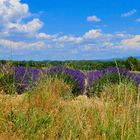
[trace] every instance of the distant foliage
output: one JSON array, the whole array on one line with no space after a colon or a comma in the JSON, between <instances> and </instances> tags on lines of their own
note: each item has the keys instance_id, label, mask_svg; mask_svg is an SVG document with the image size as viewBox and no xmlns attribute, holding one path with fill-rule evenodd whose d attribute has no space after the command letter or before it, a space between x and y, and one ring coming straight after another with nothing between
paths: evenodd
<instances>
[{"instance_id":1,"label":"distant foliage","mask_svg":"<svg viewBox=\"0 0 140 140\"><path fill-rule=\"evenodd\" d=\"M48 69L52 67L56 67L60 66L72 68L72 69L88 71L95 70L99 70L110 67L115 67L116 65L114 61L115 60L106 61L90 60L81 60L75 61L77 60L73 61L75 60L69 61L9 61L1 60L0 63L1 64L11 63L13 66L17 66L32 67L39 69L46 68ZM126 65L125 60L117 60L117 63L119 67L127 68L126 67Z\"/></svg>"},{"instance_id":2,"label":"distant foliage","mask_svg":"<svg viewBox=\"0 0 140 140\"><path fill-rule=\"evenodd\" d=\"M56 67L60 66L67 67L78 70L88 71L97 70L101 70L105 68L112 67L116 67L116 65L115 61L116 61L119 68L125 68L129 70L140 71L140 60L134 57L129 57L129 58L125 60L126 59L120 59L116 60L114 59L106 61L92 60L75 60L59 61L12 61L0 60L0 64L5 64L10 63L14 66L18 66L31 67L39 69L45 68L50 69L52 67Z\"/></svg>"},{"instance_id":3,"label":"distant foliage","mask_svg":"<svg viewBox=\"0 0 140 140\"><path fill-rule=\"evenodd\" d=\"M132 71L138 71L139 69L139 64L137 59L133 57L128 57L128 59L126 61L126 68Z\"/></svg>"}]
</instances>

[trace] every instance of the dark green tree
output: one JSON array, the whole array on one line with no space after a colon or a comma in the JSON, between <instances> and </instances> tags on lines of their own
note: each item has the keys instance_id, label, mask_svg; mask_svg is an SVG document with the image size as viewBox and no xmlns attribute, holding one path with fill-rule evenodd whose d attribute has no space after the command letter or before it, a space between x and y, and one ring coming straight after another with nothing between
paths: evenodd
<instances>
[{"instance_id":1,"label":"dark green tree","mask_svg":"<svg viewBox=\"0 0 140 140\"><path fill-rule=\"evenodd\" d=\"M126 68L132 71L137 71L138 69L138 60L134 57L130 56L132 57L128 57L128 59L126 61Z\"/></svg>"}]
</instances>

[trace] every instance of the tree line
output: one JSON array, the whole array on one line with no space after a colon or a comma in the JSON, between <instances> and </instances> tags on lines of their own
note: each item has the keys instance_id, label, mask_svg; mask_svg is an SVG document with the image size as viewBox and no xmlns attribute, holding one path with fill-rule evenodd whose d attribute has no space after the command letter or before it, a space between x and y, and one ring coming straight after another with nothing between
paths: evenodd
<instances>
[{"instance_id":1,"label":"tree line","mask_svg":"<svg viewBox=\"0 0 140 140\"><path fill-rule=\"evenodd\" d=\"M140 60L136 58L131 56L126 59L118 60L101 61L93 60L78 60L60 61L16 61L4 60L0 60L0 64L10 64L16 66L24 66L28 67L43 68L49 68L53 66L62 66L71 68L75 69L88 71L93 70L100 70L109 67L118 67L125 68L132 71L140 71Z\"/></svg>"}]
</instances>

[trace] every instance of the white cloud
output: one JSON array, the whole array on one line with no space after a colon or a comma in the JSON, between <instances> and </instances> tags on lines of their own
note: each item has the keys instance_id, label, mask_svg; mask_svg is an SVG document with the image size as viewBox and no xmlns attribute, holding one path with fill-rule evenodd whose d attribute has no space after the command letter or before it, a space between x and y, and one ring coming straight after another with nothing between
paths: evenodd
<instances>
[{"instance_id":1,"label":"white cloud","mask_svg":"<svg viewBox=\"0 0 140 140\"><path fill-rule=\"evenodd\" d=\"M107 40L113 37L111 34L103 34L101 30L102 29L92 29L82 35L80 36L67 35L61 36L56 36L56 38L52 39L52 41L60 43L64 43L62 44L66 43L79 44L88 43L90 40L90 42L94 41L94 42L96 41L97 43L99 39L99 41L103 40Z\"/></svg>"},{"instance_id":2,"label":"white cloud","mask_svg":"<svg viewBox=\"0 0 140 140\"><path fill-rule=\"evenodd\" d=\"M117 37L121 37L121 38L125 37L125 34L123 33L116 33L115 36Z\"/></svg>"},{"instance_id":3,"label":"white cloud","mask_svg":"<svg viewBox=\"0 0 140 140\"><path fill-rule=\"evenodd\" d=\"M7 26L8 30L13 31L11 32L15 32L24 33L33 34L38 31L38 30L42 28L43 24L38 18L37 18L33 19L33 20L28 22L27 24L17 23L9 23Z\"/></svg>"},{"instance_id":4,"label":"white cloud","mask_svg":"<svg viewBox=\"0 0 140 140\"><path fill-rule=\"evenodd\" d=\"M100 22L101 20L101 19L94 15L95 16L89 16L87 17L87 21L92 22Z\"/></svg>"},{"instance_id":5,"label":"white cloud","mask_svg":"<svg viewBox=\"0 0 140 140\"><path fill-rule=\"evenodd\" d=\"M135 20L135 22L139 22L140 24L140 18L139 18Z\"/></svg>"},{"instance_id":6,"label":"white cloud","mask_svg":"<svg viewBox=\"0 0 140 140\"><path fill-rule=\"evenodd\" d=\"M65 35L66 36L57 37L59 38L53 40L61 43L71 42L70 43L78 44L82 42L83 40L83 38L82 37L78 37Z\"/></svg>"},{"instance_id":7,"label":"white cloud","mask_svg":"<svg viewBox=\"0 0 140 140\"><path fill-rule=\"evenodd\" d=\"M94 29L90 30L84 34L84 38L89 39L96 39L96 38L101 36L102 34L100 29Z\"/></svg>"},{"instance_id":8,"label":"white cloud","mask_svg":"<svg viewBox=\"0 0 140 140\"><path fill-rule=\"evenodd\" d=\"M33 34L39 30L41 27L42 29L43 23L39 20L41 19L35 18L29 21L25 18L27 18L32 14L30 14L28 5L24 3L20 3L22 2L19 0L0 0L0 22L1 22L0 26L1 32L6 33L6 32L10 34L12 32L23 33L28 35ZM24 20L25 19L27 20Z\"/></svg>"},{"instance_id":9,"label":"white cloud","mask_svg":"<svg viewBox=\"0 0 140 140\"><path fill-rule=\"evenodd\" d=\"M119 39L131 38L133 36L130 34L126 34L128 33L119 32L121 33L116 33L114 34L114 38L121 38Z\"/></svg>"},{"instance_id":10,"label":"white cloud","mask_svg":"<svg viewBox=\"0 0 140 140\"><path fill-rule=\"evenodd\" d=\"M140 47L140 35L136 35L130 39L122 40L122 44L127 46L128 47Z\"/></svg>"},{"instance_id":11,"label":"white cloud","mask_svg":"<svg viewBox=\"0 0 140 140\"><path fill-rule=\"evenodd\" d=\"M30 43L25 42L21 41L13 41L5 39L0 39L0 46L1 46L12 48L19 49L23 49L27 48L25 49L36 48L41 48L46 46L45 43L46 42L41 41Z\"/></svg>"},{"instance_id":12,"label":"white cloud","mask_svg":"<svg viewBox=\"0 0 140 140\"><path fill-rule=\"evenodd\" d=\"M37 39L46 40L46 39L49 40L57 38L57 35L52 35L44 33L38 33L36 36Z\"/></svg>"},{"instance_id":13,"label":"white cloud","mask_svg":"<svg viewBox=\"0 0 140 140\"><path fill-rule=\"evenodd\" d=\"M121 40L120 44L114 47L116 48L127 49L128 49L132 50L130 49L135 50L140 50L140 35L134 35L134 36L128 39L125 39Z\"/></svg>"},{"instance_id":14,"label":"white cloud","mask_svg":"<svg viewBox=\"0 0 140 140\"><path fill-rule=\"evenodd\" d=\"M110 42L105 42L104 41L103 46L110 47L114 46L114 43Z\"/></svg>"},{"instance_id":15,"label":"white cloud","mask_svg":"<svg viewBox=\"0 0 140 140\"><path fill-rule=\"evenodd\" d=\"M135 14L137 11L136 9L132 9L132 10L126 13L124 13L120 16L123 17L129 17Z\"/></svg>"},{"instance_id":16,"label":"white cloud","mask_svg":"<svg viewBox=\"0 0 140 140\"><path fill-rule=\"evenodd\" d=\"M21 0L0 0L0 21L5 22L15 22L19 21L24 18L28 16L30 14L28 10L29 10L29 8L27 4L23 4L19 1Z\"/></svg>"}]
</instances>

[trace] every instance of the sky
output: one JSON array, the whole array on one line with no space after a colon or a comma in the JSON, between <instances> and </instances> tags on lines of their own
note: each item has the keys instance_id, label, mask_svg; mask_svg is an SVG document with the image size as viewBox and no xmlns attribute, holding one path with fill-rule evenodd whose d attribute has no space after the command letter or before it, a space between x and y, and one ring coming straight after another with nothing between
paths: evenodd
<instances>
[{"instance_id":1,"label":"sky","mask_svg":"<svg viewBox=\"0 0 140 140\"><path fill-rule=\"evenodd\" d=\"M21 60L95 60L97 59L106 60L114 58L125 58L129 56L140 56L140 0L116 0L118 1L110 0L0 0L0 59Z\"/></svg>"}]
</instances>

